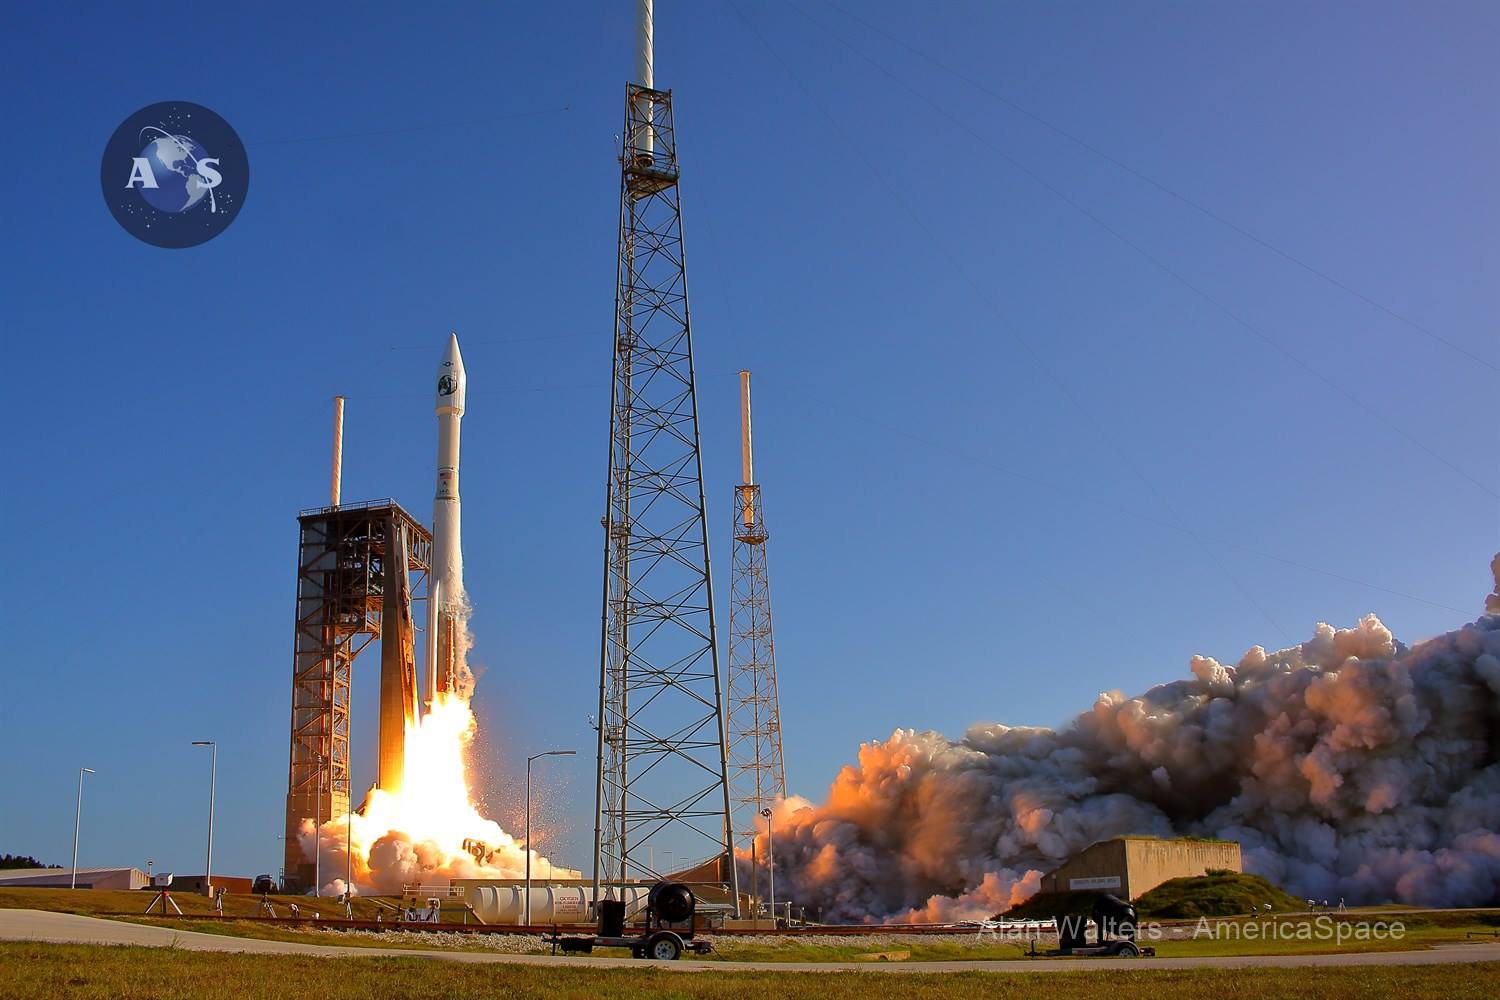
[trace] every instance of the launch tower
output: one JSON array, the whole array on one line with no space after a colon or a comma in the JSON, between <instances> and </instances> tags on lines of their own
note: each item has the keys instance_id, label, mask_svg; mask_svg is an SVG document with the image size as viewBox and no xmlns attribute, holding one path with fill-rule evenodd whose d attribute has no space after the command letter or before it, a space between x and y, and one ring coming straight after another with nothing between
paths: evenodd
<instances>
[{"instance_id":1,"label":"launch tower","mask_svg":"<svg viewBox=\"0 0 1500 1000\"><path fill-rule=\"evenodd\" d=\"M667 872L668 854L703 898L739 906L732 855L726 748L682 234L678 167L671 92L653 88L651 0L639 0L637 83L627 84L622 152L615 333L605 534L594 871L595 898L611 898L620 882L658 879Z\"/></svg>"},{"instance_id":2,"label":"launch tower","mask_svg":"<svg viewBox=\"0 0 1500 1000\"><path fill-rule=\"evenodd\" d=\"M767 531L761 501L761 490L754 477L751 421L750 372L741 371L742 483L735 488L729 623L729 737L728 752L734 847L753 854L759 816L786 796L776 664L766 552Z\"/></svg>"},{"instance_id":3,"label":"launch tower","mask_svg":"<svg viewBox=\"0 0 1500 1000\"><path fill-rule=\"evenodd\" d=\"M380 784L388 789L398 785L404 754L404 726L415 710L416 687L411 602L414 587L424 584L431 560L431 534L393 500L302 511L301 515L292 688L291 741L287 803L284 883L288 891L304 891L315 886L316 861L302 850L298 837L302 821L344 815L350 807L350 690L354 660L379 636L381 642Z\"/></svg>"}]
</instances>

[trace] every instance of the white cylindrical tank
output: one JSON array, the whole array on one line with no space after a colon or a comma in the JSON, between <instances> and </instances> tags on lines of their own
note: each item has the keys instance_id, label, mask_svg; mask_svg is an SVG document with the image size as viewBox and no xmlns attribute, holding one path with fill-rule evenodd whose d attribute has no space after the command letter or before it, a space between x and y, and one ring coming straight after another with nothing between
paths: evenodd
<instances>
[{"instance_id":1,"label":"white cylindrical tank","mask_svg":"<svg viewBox=\"0 0 1500 1000\"><path fill-rule=\"evenodd\" d=\"M593 886L548 886L534 885L530 891L531 925L588 923L592 921L591 906L593 898ZM525 889L519 886L471 886L465 893L466 900L480 919L489 924L520 924L524 913ZM646 904L649 887L628 887L622 890L628 919L638 913Z\"/></svg>"}]
</instances>

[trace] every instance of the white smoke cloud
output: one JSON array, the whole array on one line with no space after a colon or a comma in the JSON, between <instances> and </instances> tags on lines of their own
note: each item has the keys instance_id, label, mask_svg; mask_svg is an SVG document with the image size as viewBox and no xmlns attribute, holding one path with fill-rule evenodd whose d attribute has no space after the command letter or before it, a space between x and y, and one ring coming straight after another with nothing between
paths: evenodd
<instances>
[{"instance_id":1,"label":"white smoke cloud","mask_svg":"<svg viewBox=\"0 0 1500 1000\"><path fill-rule=\"evenodd\" d=\"M1039 875L1096 841L1127 834L1217 836L1241 841L1246 868L1300 895L1361 903L1391 900L1424 905L1480 905L1500 900L1500 621L1495 615L1407 649L1372 614L1348 630L1320 624L1309 642L1272 653L1255 646L1234 666L1195 656L1190 679L1164 684L1132 699L1110 691L1061 731L980 723L956 741L934 732L897 731L887 740L861 746L857 763L838 774L823 806L790 800L775 820L777 892L829 920L948 920L994 913L1034 893Z\"/></svg>"},{"instance_id":2,"label":"white smoke cloud","mask_svg":"<svg viewBox=\"0 0 1500 1000\"><path fill-rule=\"evenodd\" d=\"M345 815L324 822L320 833L311 819L302 821L298 839L308 857L317 852L323 876L338 876L323 889L328 896L343 893L343 874L352 872L355 895L367 890L386 895L400 894L407 885L447 885L452 878L522 878L526 869L527 851L525 845L503 831L498 825L475 814L455 830L420 832L392 829L379 805L382 792L375 790L366 806L381 819L369 818L357 811L352 817ZM530 852L534 877L540 878L578 878L581 872L556 865L535 850ZM457 842L465 838L481 841L487 847L482 859L473 857ZM351 832L354 847L352 869L346 846Z\"/></svg>"}]
</instances>

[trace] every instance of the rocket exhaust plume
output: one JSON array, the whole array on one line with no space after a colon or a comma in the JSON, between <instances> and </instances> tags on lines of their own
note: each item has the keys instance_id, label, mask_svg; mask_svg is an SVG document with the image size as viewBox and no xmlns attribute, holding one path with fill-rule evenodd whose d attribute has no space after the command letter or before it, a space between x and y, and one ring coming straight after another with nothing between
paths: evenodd
<instances>
[{"instance_id":1,"label":"rocket exhaust plume","mask_svg":"<svg viewBox=\"0 0 1500 1000\"><path fill-rule=\"evenodd\" d=\"M481 814L471 796L467 763L477 724L470 705L475 679L468 665L470 609L463 582L459 489L460 425L466 397L466 374L455 334L451 336L437 375L435 411L439 422L437 474L429 596L426 677L427 704L419 719L412 713L406 715L400 779L372 789L355 815L329 818L319 834L312 819L303 821L299 839L308 857L321 845L321 871L340 876L352 867L354 886L392 895L410 884L440 884L456 877L520 878L525 871L528 847ZM553 867L549 860L532 852L532 872L541 878L580 876L578 871ZM333 894L345 891L342 877L324 887Z\"/></svg>"},{"instance_id":2,"label":"rocket exhaust plume","mask_svg":"<svg viewBox=\"0 0 1500 1000\"><path fill-rule=\"evenodd\" d=\"M471 798L466 759L477 724L466 697L441 693L436 704L406 731L405 777L397 794L375 787L355 815L329 818L318 837L312 820L304 820L299 839L308 856L321 843L321 867L326 876L342 878L350 861L345 841L353 841L352 872L356 890L398 895L407 884L443 884L454 878L521 878L525 871L527 846L483 815ZM549 859L532 852L532 867L534 878L579 878L579 871L553 866ZM344 886L330 883L324 891L336 895Z\"/></svg>"},{"instance_id":3,"label":"rocket exhaust plume","mask_svg":"<svg viewBox=\"0 0 1500 1000\"><path fill-rule=\"evenodd\" d=\"M1233 666L1194 656L1190 678L1163 684L1133 698L1109 691L1061 730L982 723L954 741L934 732L898 730L886 741L862 745L857 763L838 773L822 806L795 799L784 803L774 825L778 891L834 921L947 920L992 914L1035 893L1041 874L1096 841L1126 834L1214 836L1241 841L1246 869L1306 897L1443 906L1486 905L1500 901L1500 561L1495 559L1496 589L1479 621L1407 648L1372 614L1347 630L1319 624L1308 642L1272 653L1255 646Z\"/></svg>"}]
</instances>

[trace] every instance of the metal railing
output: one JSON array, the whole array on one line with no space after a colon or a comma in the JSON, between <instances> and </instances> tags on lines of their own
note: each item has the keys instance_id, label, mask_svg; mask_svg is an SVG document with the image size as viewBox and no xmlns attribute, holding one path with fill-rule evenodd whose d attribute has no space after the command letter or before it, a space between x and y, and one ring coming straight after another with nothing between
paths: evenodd
<instances>
[{"instance_id":1,"label":"metal railing","mask_svg":"<svg viewBox=\"0 0 1500 1000\"><path fill-rule=\"evenodd\" d=\"M326 506L303 509L299 511L298 517L347 511L356 511L391 506L400 506L392 497L372 500L356 503L342 503L336 506Z\"/></svg>"},{"instance_id":2,"label":"metal railing","mask_svg":"<svg viewBox=\"0 0 1500 1000\"><path fill-rule=\"evenodd\" d=\"M464 886L409 884L403 886L403 896L423 898L431 897L448 898L464 898Z\"/></svg>"}]
</instances>

